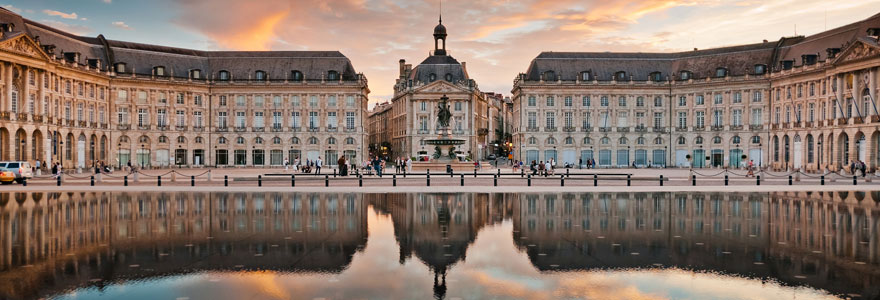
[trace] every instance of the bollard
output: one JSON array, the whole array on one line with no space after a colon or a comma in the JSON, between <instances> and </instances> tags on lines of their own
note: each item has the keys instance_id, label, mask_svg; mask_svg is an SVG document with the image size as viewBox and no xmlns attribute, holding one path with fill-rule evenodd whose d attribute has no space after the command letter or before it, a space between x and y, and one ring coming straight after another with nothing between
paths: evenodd
<instances>
[{"instance_id":1,"label":"bollard","mask_svg":"<svg viewBox=\"0 0 880 300\"><path fill-rule=\"evenodd\" d=\"M565 176L570 178L570 171L569 173L570 169L568 168L566 168L566 172Z\"/></svg>"},{"instance_id":2,"label":"bollard","mask_svg":"<svg viewBox=\"0 0 880 300\"><path fill-rule=\"evenodd\" d=\"M426 175L427 173L426 180L426 186L430 186L430 169L426 169Z\"/></svg>"},{"instance_id":3,"label":"bollard","mask_svg":"<svg viewBox=\"0 0 880 300\"><path fill-rule=\"evenodd\" d=\"M292 174L291 177L291 187L295 187L295 174Z\"/></svg>"},{"instance_id":4,"label":"bollard","mask_svg":"<svg viewBox=\"0 0 880 300\"><path fill-rule=\"evenodd\" d=\"M478 177L477 176L477 170L475 167L474 171L473 175L474 173L474 178Z\"/></svg>"},{"instance_id":5,"label":"bollard","mask_svg":"<svg viewBox=\"0 0 880 300\"><path fill-rule=\"evenodd\" d=\"M228 186L228 175L224 175L224 186Z\"/></svg>"},{"instance_id":6,"label":"bollard","mask_svg":"<svg viewBox=\"0 0 880 300\"><path fill-rule=\"evenodd\" d=\"M262 185L262 175L258 175L258 187L261 187Z\"/></svg>"},{"instance_id":7,"label":"bollard","mask_svg":"<svg viewBox=\"0 0 880 300\"><path fill-rule=\"evenodd\" d=\"M363 185L363 180L361 179L363 179L362 175L358 174L358 177L359 187L362 187Z\"/></svg>"},{"instance_id":8,"label":"bollard","mask_svg":"<svg viewBox=\"0 0 880 300\"><path fill-rule=\"evenodd\" d=\"M393 181L392 184L393 182L392 186L396 186L397 184L396 178L396 174L393 174L393 178L392 176Z\"/></svg>"},{"instance_id":9,"label":"bollard","mask_svg":"<svg viewBox=\"0 0 880 300\"><path fill-rule=\"evenodd\" d=\"M692 185L695 186L696 186L696 175L692 175Z\"/></svg>"},{"instance_id":10,"label":"bollard","mask_svg":"<svg viewBox=\"0 0 880 300\"><path fill-rule=\"evenodd\" d=\"M525 176L524 169L521 169L521 178Z\"/></svg>"},{"instance_id":11,"label":"bollard","mask_svg":"<svg viewBox=\"0 0 880 300\"><path fill-rule=\"evenodd\" d=\"M325 175L325 187L329 187L329 175Z\"/></svg>"},{"instance_id":12,"label":"bollard","mask_svg":"<svg viewBox=\"0 0 880 300\"><path fill-rule=\"evenodd\" d=\"M161 175L160 175L158 176L157 177L157 186L161 186L162 184L161 179Z\"/></svg>"},{"instance_id":13,"label":"bollard","mask_svg":"<svg viewBox=\"0 0 880 300\"><path fill-rule=\"evenodd\" d=\"M789 175L788 178L788 185L793 185L793 180L792 175Z\"/></svg>"},{"instance_id":14,"label":"bollard","mask_svg":"<svg viewBox=\"0 0 880 300\"><path fill-rule=\"evenodd\" d=\"M95 184L95 178L94 176L90 176L90 186L94 186Z\"/></svg>"},{"instance_id":15,"label":"bollard","mask_svg":"<svg viewBox=\"0 0 880 300\"><path fill-rule=\"evenodd\" d=\"M195 186L195 176L191 176L191 186Z\"/></svg>"},{"instance_id":16,"label":"bollard","mask_svg":"<svg viewBox=\"0 0 880 300\"><path fill-rule=\"evenodd\" d=\"M594 174L594 179L593 177L594 181L593 179L594 183L594 186L598 186L598 175L596 174Z\"/></svg>"},{"instance_id":17,"label":"bollard","mask_svg":"<svg viewBox=\"0 0 880 300\"><path fill-rule=\"evenodd\" d=\"M756 185L760 185L761 181L760 179L760 175L759 175L757 176L756 177Z\"/></svg>"},{"instance_id":18,"label":"bollard","mask_svg":"<svg viewBox=\"0 0 880 300\"><path fill-rule=\"evenodd\" d=\"M631 174L627 174L627 186L631 186Z\"/></svg>"},{"instance_id":19,"label":"bollard","mask_svg":"<svg viewBox=\"0 0 880 300\"><path fill-rule=\"evenodd\" d=\"M496 186L497 188L498 184L498 175L494 175L496 176L493 176L493 186Z\"/></svg>"},{"instance_id":20,"label":"bollard","mask_svg":"<svg viewBox=\"0 0 880 300\"><path fill-rule=\"evenodd\" d=\"M462 174L464 173L460 174L460 186L464 186L464 174Z\"/></svg>"},{"instance_id":21,"label":"bollard","mask_svg":"<svg viewBox=\"0 0 880 300\"><path fill-rule=\"evenodd\" d=\"M336 178L337 171L336 173L336 171L338 170L334 169L333 170L333 177Z\"/></svg>"},{"instance_id":22,"label":"bollard","mask_svg":"<svg viewBox=\"0 0 880 300\"><path fill-rule=\"evenodd\" d=\"M22 181L22 186L26 187L27 185L27 181L26 179ZM93 183L92 185L94 185Z\"/></svg>"},{"instance_id":23,"label":"bollard","mask_svg":"<svg viewBox=\"0 0 880 300\"><path fill-rule=\"evenodd\" d=\"M662 186L664 185L663 179L663 175L661 175L659 176L660 182L659 180L659 185Z\"/></svg>"},{"instance_id":24,"label":"bollard","mask_svg":"<svg viewBox=\"0 0 880 300\"><path fill-rule=\"evenodd\" d=\"M128 176L124 176L124 186L128 186ZM60 178L59 176L59 180L58 183L60 187Z\"/></svg>"},{"instance_id":25,"label":"bollard","mask_svg":"<svg viewBox=\"0 0 880 300\"><path fill-rule=\"evenodd\" d=\"M531 186L531 174L530 174L528 175L527 176L527 186Z\"/></svg>"},{"instance_id":26,"label":"bollard","mask_svg":"<svg viewBox=\"0 0 880 300\"><path fill-rule=\"evenodd\" d=\"M820 180L820 185L825 185L825 176L823 175L821 175Z\"/></svg>"},{"instance_id":27,"label":"bollard","mask_svg":"<svg viewBox=\"0 0 880 300\"><path fill-rule=\"evenodd\" d=\"M563 187L565 186L565 175L560 175L560 186Z\"/></svg>"},{"instance_id":28,"label":"bollard","mask_svg":"<svg viewBox=\"0 0 880 300\"><path fill-rule=\"evenodd\" d=\"M499 175L501 175L501 170L499 169L501 168L497 169L497 175L501 176Z\"/></svg>"},{"instance_id":29,"label":"bollard","mask_svg":"<svg viewBox=\"0 0 880 300\"><path fill-rule=\"evenodd\" d=\"M854 175L853 178L853 185L857 185L857 176Z\"/></svg>"},{"instance_id":30,"label":"bollard","mask_svg":"<svg viewBox=\"0 0 880 300\"><path fill-rule=\"evenodd\" d=\"M729 185L729 177L726 173L724 179L724 184L725 186Z\"/></svg>"},{"instance_id":31,"label":"bollard","mask_svg":"<svg viewBox=\"0 0 880 300\"><path fill-rule=\"evenodd\" d=\"M61 180L62 182L61 176L60 174L57 178L57 186L61 186ZM127 179L127 176L126 177Z\"/></svg>"}]
</instances>

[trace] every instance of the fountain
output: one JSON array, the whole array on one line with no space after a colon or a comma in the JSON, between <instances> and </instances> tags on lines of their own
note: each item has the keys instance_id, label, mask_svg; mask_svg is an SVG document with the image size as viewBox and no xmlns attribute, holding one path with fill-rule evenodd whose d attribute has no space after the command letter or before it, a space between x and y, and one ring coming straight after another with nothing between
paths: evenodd
<instances>
[{"instance_id":1,"label":"fountain","mask_svg":"<svg viewBox=\"0 0 880 300\"><path fill-rule=\"evenodd\" d=\"M438 138L424 140L425 144L434 146L435 151L433 155L434 160L441 162L449 162L458 161L455 152L455 146L461 145L465 143L466 140L450 138L450 133L449 124L451 116L450 108L447 102L449 98L444 94L440 99L437 116L438 122L438 129L439 133Z\"/></svg>"}]
</instances>

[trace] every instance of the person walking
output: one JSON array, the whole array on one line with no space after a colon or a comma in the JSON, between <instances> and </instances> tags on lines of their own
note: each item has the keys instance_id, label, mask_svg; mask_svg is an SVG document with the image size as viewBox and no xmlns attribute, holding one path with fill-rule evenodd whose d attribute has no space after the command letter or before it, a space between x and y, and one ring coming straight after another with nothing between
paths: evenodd
<instances>
[{"instance_id":1,"label":"person walking","mask_svg":"<svg viewBox=\"0 0 880 300\"><path fill-rule=\"evenodd\" d=\"M859 168L861 172L861 176L864 177L866 176L866 165L863 161L859 161Z\"/></svg>"},{"instance_id":2,"label":"person walking","mask_svg":"<svg viewBox=\"0 0 880 300\"><path fill-rule=\"evenodd\" d=\"M346 162L346 160L344 156L342 156L338 159L337 163L340 171L340 176L347 176L347 171L348 173Z\"/></svg>"},{"instance_id":3,"label":"person walking","mask_svg":"<svg viewBox=\"0 0 880 300\"><path fill-rule=\"evenodd\" d=\"M315 167L316 171L315 174L320 174L321 169L323 162L320 156L315 160Z\"/></svg>"},{"instance_id":4,"label":"person walking","mask_svg":"<svg viewBox=\"0 0 880 300\"><path fill-rule=\"evenodd\" d=\"M409 157L407 157L406 160L406 169L407 173L412 173L412 159Z\"/></svg>"},{"instance_id":5,"label":"person walking","mask_svg":"<svg viewBox=\"0 0 880 300\"><path fill-rule=\"evenodd\" d=\"M289 165L289 159L287 158L285 158L283 162L285 172L288 171Z\"/></svg>"}]
</instances>

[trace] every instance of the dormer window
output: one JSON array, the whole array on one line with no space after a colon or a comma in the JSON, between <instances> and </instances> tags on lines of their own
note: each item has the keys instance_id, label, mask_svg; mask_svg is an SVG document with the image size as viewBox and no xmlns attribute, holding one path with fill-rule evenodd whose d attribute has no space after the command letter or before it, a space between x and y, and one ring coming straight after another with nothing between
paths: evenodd
<instances>
[{"instance_id":1,"label":"dormer window","mask_svg":"<svg viewBox=\"0 0 880 300\"><path fill-rule=\"evenodd\" d=\"M659 82L662 80L662 76L661 72L653 72L649 74L650 79L655 82Z\"/></svg>"},{"instance_id":2,"label":"dormer window","mask_svg":"<svg viewBox=\"0 0 880 300\"><path fill-rule=\"evenodd\" d=\"M581 72L580 77L581 80L584 81L588 81L592 80L590 71L583 71L585 72Z\"/></svg>"},{"instance_id":3,"label":"dormer window","mask_svg":"<svg viewBox=\"0 0 880 300\"><path fill-rule=\"evenodd\" d=\"M803 65L812 65L816 63L817 61L817 55L815 54L805 54L807 55L802 55L802 61Z\"/></svg>"},{"instance_id":4,"label":"dormer window","mask_svg":"<svg viewBox=\"0 0 880 300\"><path fill-rule=\"evenodd\" d=\"M759 75L765 74L766 72L766 65L760 64L758 64L754 66L754 74Z\"/></svg>"},{"instance_id":5,"label":"dormer window","mask_svg":"<svg viewBox=\"0 0 880 300\"><path fill-rule=\"evenodd\" d=\"M724 77L728 76L728 71L726 68L720 67L722 68L717 68L715 72L715 77Z\"/></svg>"},{"instance_id":6,"label":"dormer window","mask_svg":"<svg viewBox=\"0 0 880 300\"><path fill-rule=\"evenodd\" d=\"M229 72L225 70L222 70L218 72L218 79L221 81L226 81L230 80L230 74Z\"/></svg>"},{"instance_id":7,"label":"dormer window","mask_svg":"<svg viewBox=\"0 0 880 300\"><path fill-rule=\"evenodd\" d=\"M790 70L793 66L794 61L792 60L785 60L781 61L782 70Z\"/></svg>"},{"instance_id":8,"label":"dormer window","mask_svg":"<svg viewBox=\"0 0 880 300\"><path fill-rule=\"evenodd\" d=\"M436 79L437 75L433 73L432 73L430 74L429 75L429 82L434 82Z\"/></svg>"},{"instance_id":9,"label":"dormer window","mask_svg":"<svg viewBox=\"0 0 880 300\"><path fill-rule=\"evenodd\" d=\"M101 65L100 60L96 59L89 59L88 58L87 63L90 68L99 69L101 68Z\"/></svg>"},{"instance_id":10,"label":"dormer window","mask_svg":"<svg viewBox=\"0 0 880 300\"><path fill-rule=\"evenodd\" d=\"M193 69L195 70L190 70L190 77L193 79L201 79L202 75L201 74L201 70L197 69Z\"/></svg>"},{"instance_id":11,"label":"dormer window","mask_svg":"<svg viewBox=\"0 0 880 300\"><path fill-rule=\"evenodd\" d=\"M680 71L680 76L679 76L681 80L690 80L692 77L692 73L689 71Z\"/></svg>"},{"instance_id":12,"label":"dormer window","mask_svg":"<svg viewBox=\"0 0 880 300\"><path fill-rule=\"evenodd\" d=\"M330 70L332 71L328 71L327 76L327 80L332 81L338 81L339 79L339 73L336 71Z\"/></svg>"},{"instance_id":13,"label":"dormer window","mask_svg":"<svg viewBox=\"0 0 880 300\"><path fill-rule=\"evenodd\" d=\"M554 71L551 70L549 71L544 72L544 80L549 81L555 81L556 79L556 75Z\"/></svg>"},{"instance_id":14,"label":"dormer window","mask_svg":"<svg viewBox=\"0 0 880 300\"><path fill-rule=\"evenodd\" d=\"M626 81L626 72L624 71L620 71L615 73L615 80L620 81Z\"/></svg>"},{"instance_id":15,"label":"dormer window","mask_svg":"<svg viewBox=\"0 0 880 300\"><path fill-rule=\"evenodd\" d=\"M65 52L64 55L65 60L69 62L73 62L75 63L79 61L79 53L73 52Z\"/></svg>"},{"instance_id":16,"label":"dormer window","mask_svg":"<svg viewBox=\"0 0 880 300\"><path fill-rule=\"evenodd\" d=\"M126 64L124 63L116 63L114 66L114 71L117 73L125 73L126 71Z\"/></svg>"},{"instance_id":17,"label":"dormer window","mask_svg":"<svg viewBox=\"0 0 880 300\"><path fill-rule=\"evenodd\" d=\"M291 72L291 80L296 82L303 81L304 78L303 73L297 70L295 70Z\"/></svg>"},{"instance_id":18,"label":"dormer window","mask_svg":"<svg viewBox=\"0 0 880 300\"><path fill-rule=\"evenodd\" d=\"M165 76L165 68L162 66L157 66L153 68L153 74L156 76Z\"/></svg>"},{"instance_id":19,"label":"dormer window","mask_svg":"<svg viewBox=\"0 0 880 300\"><path fill-rule=\"evenodd\" d=\"M267 76L265 71L259 71L259 70L255 72L255 77L254 77L256 81L265 81Z\"/></svg>"},{"instance_id":20,"label":"dormer window","mask_svg":"<svg viewBox=\"0 0 880 300\"><path fill-rule=\"evenodd\" d=\"M447 82L451 82L453 81L453 77L452 74L448 73L445 75L445 79Z\"/></svg>"}]
</instances>

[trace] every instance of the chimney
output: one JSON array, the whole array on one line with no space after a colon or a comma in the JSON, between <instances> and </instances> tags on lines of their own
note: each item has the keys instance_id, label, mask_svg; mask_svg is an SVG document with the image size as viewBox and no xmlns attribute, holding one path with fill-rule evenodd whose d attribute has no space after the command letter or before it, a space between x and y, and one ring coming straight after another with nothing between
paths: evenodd
<instances>
[{"instance_id":1,"label":"chimney","mask_svg":"<svg viewBox=\"0 0 880 300\"><path fill-rule=\"evenodd\" d=\"M399 62L399 74L400 78L404 78L406 69L405 59L400 59Z\"/></svg>"}]
</instances>

